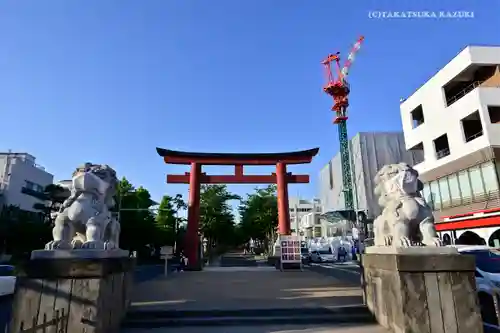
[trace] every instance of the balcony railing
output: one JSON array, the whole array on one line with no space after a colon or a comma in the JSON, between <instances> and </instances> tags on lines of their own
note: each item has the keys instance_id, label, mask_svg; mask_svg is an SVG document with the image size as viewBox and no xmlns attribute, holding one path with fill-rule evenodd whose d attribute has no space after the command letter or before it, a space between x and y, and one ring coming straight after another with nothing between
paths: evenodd
<instances>
[{"instance_id":1,"label":"balcony railing","mask_svg":"<svg viewBox=\"0 0 500 333\"><path fill-rule=\"evenodd\" d=\"M43 192L42 192L27 188L28 187L23 187L21 190L22 193L36 198L40 200L44 200L44 201L48 199L47 195Z\"/></svg>"},{"instance_id":2,"label":"balcony railing","mask_svg":"<svg viewBox=\"0 0 500 333\"><path fill-rule=\"evenodd\" d=\"M477 138L482 136L483 135L483 131L481 129L480 131L465 138L465 141L468 142L473 140Z\"/></svg>"},{"instance_id":3,"label":"balcony railing","mask_svg":"<svg viewBox=\"0 0 500 333\"><path fill-rule=\"evenodd\" d=\"M474 81L469 85L467 86L458 93L455 95L449 98L448 97L446 101L448 107L457 101L476 88L481 85L484 81Z\"/></svg>"},{"instance_id":4,"label":"balcony railing","mask_svg":"<svg viewBox=\"0 0 500 333\"><path fill-rule=\"evenodd\" d=\"M450 149L448 148L444 148L446 149L442 149L436 152L437 159L439 159L447 156L450 155Z\"/></svg>"}]
</instances>

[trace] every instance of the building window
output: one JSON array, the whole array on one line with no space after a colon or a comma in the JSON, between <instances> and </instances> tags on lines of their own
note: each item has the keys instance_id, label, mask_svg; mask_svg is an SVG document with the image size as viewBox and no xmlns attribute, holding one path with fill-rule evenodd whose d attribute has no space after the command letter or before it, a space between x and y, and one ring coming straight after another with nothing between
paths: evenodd
<instances>
[{"instance_id":1,"label":"building window","mask_svg":"<svg viewBox=\"0 0 500 333\"><path fill-rule=\"evenodd\" d=\"M442 208L450 207L451 206L450 189L449 191L448 181L447 177L444 177L440 179L439 178L438 183L442 204Z\"/></svg>"},{"instance_id":2,"label":"building window","mask_svg":"<svg viewBox=\"0 0 500 333\"><path fill-rule=\"evenodd\" d=\"M412 128L415 128L419 126L424 123L424 115L422 105L420 105L417 107L412 111L411 110L412 124Z\"/></svg>"},{"instance_id":3,"label":"building window","mask_svg":"<svg viewBox=\"0 0 500 333\"><path fill-rule=\"evenodd\" d=\"M424 161L424 147L422 142L418 144L409 149L410 152L413 153L414 161L414 165L416 165Z\"/></svg>"},{"instance_id":4,"label":"building window","mask_svg":"<svg viewBox=\"0 0 500 333\"><path fill-rule=\"evenodd\" d=\"M448 141L447 137L447 133L433 140L437 159L440 159L449 155L450 155L450 150Z\"/></svg>"},{"instance_id":5,"label":"building window","mask_svg":"<svg viewBox=\"0 0 500 333\"><path fill-rule=\"evenodd\" d=\"M472 189L470 184L469 175L467 171L465 170L466 171L461 171L458 175L458 179L459 181L462 199L469 198L473 197L472 196Z\"/></svg>"},{"instance_id":6,"label":"building window","mask_svg":"<svg viewBox=\"0 0 500 333\"><path fill-rule=\"evenodd\" d=\"M332 161L330 161L329 164L329 181L330 189L333 189L334 184L333 181L333 170Z\"/></svg>"},{"instance_id":7,"label":"building window","mask_svg":"<svg viewBox=\"0 0 500 333\"><path fill-rule=\"evenodd\" d=\"M475 112L462 119L461 121L465 142L471 141L483 135L483 130L480 116L478 111Z\"/></svg>"},{"instance_id":8,"label":"building window","mask_svg":"<svg viewBox=\"0 0 500 333\"><path fill-rule=\"evenodd\" d=\"M452 206L453 206L457 205L461 203L461 195L459 183L457 176L457 174L454 174L447 177L450 193L451 202Z\"/></svg>"},{"instance_id":9,"label":"building window","mask_svg":"<svg viewBox=\"0 0 500 333\"><path fill-rule=\"evenodd\" d=\"M432 208L433 206L432 202L432 198L430 195L430 188L428 183L425 183L422 192L422 196L428 205L429 204Z\"/></svg>"},{"instance_id":10,"label":"building window","mask_svg":"<svg viewBox=\"0 0 500 333\"><path fill-rule=\"evenodd\" d=\"M468 204L472 202L480 202L488 199L492 193L498 193L499 189L499 183L497 179L496 168L493 162L488 162L482 164L442 178L424 185L422 195L433 209L442 209L450 207L455 207L461 204Z\"/></svg>"},{"instance_id":11,"label":"building window","mask_svg":"<svg viewBox=\"0 0 500 333\"><path fill-rule=\"evenodd\" d=\"M432 181L430 184L430 194L431 200L429 201L433 203L434 210L435 209L441 209L441 197L438 184L437 181Z\"/></svg>"},{"instance_id":12,"label":"building window","mask_svg":"<svg viewBox=\"0 0 500 333\"><path fill-rule=\"evenodd\" d=\"M500 123L500 106L489 106L487 107L490 120L490 121L492 124L496 124Z\"/></svg>"},{"instance_id":13,"label":"building window","mask_svg":"<svg viewBox=\"0 0 500 333\"><path fill-rule=\"evenodd\" d=\"M483 181L481 176L481 172L480 168L477 166L469 169L469 174L473 196L476 197L485 194Z\"/></svg>"},{"instance_id":14,"label":"building window","mask_svg":"<svg viewBox=\"0 0 500 333\"><path fill-rule=\"evenodd\" d=\"M485 163L481 165L481 172L485 187L485 190L487 194L491 193L498 192L499 188L498 187L498 183L497 176L494 164L492 163Z\"/></svg>"},{"instance_id":15,"label":"building window","mask_svg":"<svg viewBox=\"0 0 500 333\"><path fill-rule=\"evenodd\" d=\"M25 183L25 187L26 189L35 191L36 190L36 186L35 186L36 184L30 181L27 181L26 179Z\"/></svg>"}]
</instances>

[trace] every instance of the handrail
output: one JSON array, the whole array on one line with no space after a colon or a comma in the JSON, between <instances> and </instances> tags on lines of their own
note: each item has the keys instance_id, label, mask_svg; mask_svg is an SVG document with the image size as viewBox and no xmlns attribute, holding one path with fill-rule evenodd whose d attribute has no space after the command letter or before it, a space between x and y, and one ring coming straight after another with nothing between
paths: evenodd
<instances>
[{"instance_id":1,"label":"handrail","mask_svg":"<svg viewBox=\"0 0 500 333\"><path fill-rule=\"evenodd\" d=\"M438 159L445 157L449 155L450 155L450 150L449 148L446 148L442 149L436 152L436 155Z\"/></svg>"},{"instance_id":2,"label":"handrail","mask_svg":"<svg viewBox=\"0 0 500 333\"><path fill-rule=\"evenodd\" d=\"M476 88L480 86L485 82L488 80L483 80L481 81L475 81L471 83L471 84L467 86L458 93L451 97L446 99L447 107L451 105L457 101ZM489 86L485 86L485 88L500 88L500 84L494 84L496 85Z\"/></svg>"},{"instance_id":3,"label":"handrail","mask_svg":"<svg viewBox=\"0 0 500 333\"><path fill-rule=\"evenodd\" d=\"M469 142L483 135L483 130L481 130L476 133L470 136L465 138L466 142Z\"/></svg>"},{"instance_id":4,"label":"handrail","mask_svg":"<svg viewBox=\"0 0 500 333\"><path fill-rule=\"evenodd\" d=\"M462 89L461 91L450 98L446 100L447 106L447 107L451 105L460 99L480 85L486 81L474 81L469 85Z\"/></svg>"}]
</instances>

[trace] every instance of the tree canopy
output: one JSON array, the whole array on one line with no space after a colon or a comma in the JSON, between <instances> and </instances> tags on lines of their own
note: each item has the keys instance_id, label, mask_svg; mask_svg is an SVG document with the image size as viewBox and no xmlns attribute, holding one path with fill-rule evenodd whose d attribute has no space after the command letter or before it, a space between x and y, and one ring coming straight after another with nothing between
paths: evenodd
<instances>
[{"instance_id":1,"label":"tree canopy","mask_svg":"<svg viewBox=\"0 0 500 333\"><path fill-rule=\"evenodd\" d=\"M276 185L271 185L265 188L258 188L244 198L229 191L226 185L202 185L200 196L200 233L207 241L207 246L211 253L218 252L243 245L251 239L261 242L269 250L275 239L278 220ZM185 214L181 213L188 208L181 194L163 196L159 204L153 201L148 190L141 186L137 188L124 177L118 183L114 210L118 215L121 224L120 247L132 251L137 251L140 256L150 256L154 253L158 254L160 246L168 245L182 248L185 231ZM1 240L3 250L25 254L42 247L46 242L50 241L53 213L57 211L67 195L67 190L57 185L49 185L45 190L46 204L38 204L34 207L40 213L24 212L15 207L5 208L0 216ZM235 216L233 209L235 200L240 202ZM23 239L23 246L16 245L16 239ZM42 219L46 223L40 223Z\"/></svg>"},{"instance_id":2,"label":"tree canopy","mask_svg":"<svg viewBox=\"0 0 500 333\"><path fill-rule=\"evenodd\" d=\"M209 248L233 246L234 240L235 218L229 201L236 200L241 200L241 197L228 191L227 185L202 185L200 196L200 231L207 240L207 244Z\"/></svg>"},{"instance_id":3,"label":"tree canopy","mask_svg":"<svg viewBox=\"0 0 500 333\"><path fill-rule=\"evenodd\" d=\"M240 219L240 233L242 235L242 241L248 241L250 238L261 241L264 245L266 249L270 249L274 242L275 238L278 221L277 198L275 185L271 185L262 189L255 189L254 193L248 194L246 199L242 200L239 207Z\"/></svg>"}]
</instances>

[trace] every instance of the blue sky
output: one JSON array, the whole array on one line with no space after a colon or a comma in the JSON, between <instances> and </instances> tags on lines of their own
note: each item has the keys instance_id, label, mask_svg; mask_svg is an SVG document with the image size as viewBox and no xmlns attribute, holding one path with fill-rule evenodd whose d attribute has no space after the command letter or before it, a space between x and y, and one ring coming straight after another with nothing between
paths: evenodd
<instances>
[{"instance_id":1,"label":"blue sky","mask_svg":"<svg viewBox=\"0 0 500 333\"><path fill-rule=\"evenodd\" d=\"M187 185L169 185L165 183L166 172L186 172L186 167L165 165L154 147L203 152L276 152L320 147L320 153L312 164L290 168L294 172L310 173L312 182L308 185L293 185L289 195L311 196L316 195L318 172L338 150L337 129L332 123L331 100L321 92L324 79L320 62L327 54L338 50L346 54L359 34L367 37L350 74L352 88L349 127L350 137L360 131L400 131L399 99L409 95L468 44L499 44L498 23L499 1L427 0L367 0L361 1L285 0L57 0L33 1L1 0L0 5L0 150L28 151L58 179L68 178L75 167L85 161L109 164L134 184L147 187L156 200L164 194L187 193ZM384 20L370 19L368 13L375 10L389 11L424 10L465 10L474 12L474 19L416 19ZM241 194L251 191L254 186L236 185L229 188ZM209 167L206 172L231 172L227 167ZM272 172L264 167L261 172Z\"/></svg>"}]
</instances>

